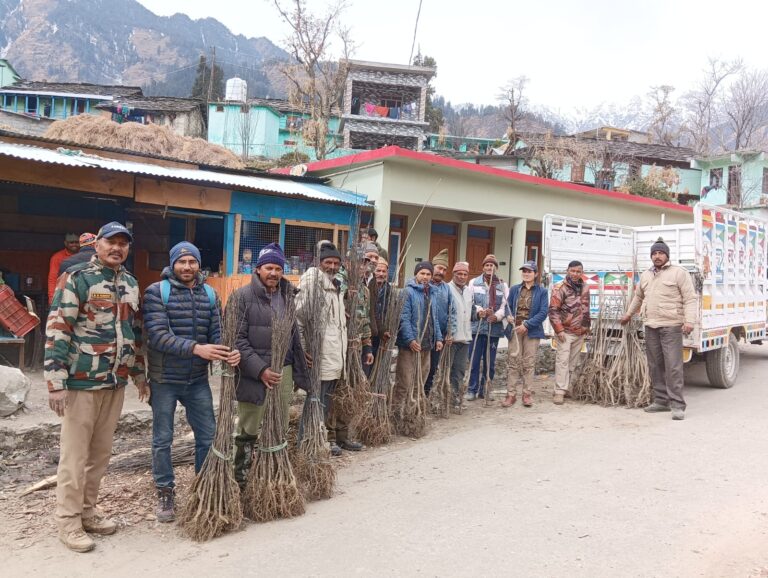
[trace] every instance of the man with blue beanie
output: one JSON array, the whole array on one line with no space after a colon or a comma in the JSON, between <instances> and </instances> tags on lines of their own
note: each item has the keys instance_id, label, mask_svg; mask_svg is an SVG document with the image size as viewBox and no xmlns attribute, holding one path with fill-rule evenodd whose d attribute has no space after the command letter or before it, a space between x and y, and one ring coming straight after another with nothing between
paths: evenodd
<instances>
[{"instance_id":1,"label":"man with blue beanie","mask_svg":"<svg viewBox=\"0 0 768 578\"><path fill-rule=\"evenodd\" d=\"M158 492L157 520L161 522L174 521L174 476L171 457L175 410L178 402L185 406L186 416L195 436L195 470L199 473L214 438L215 424L212 395L208 380L209 361L220 360L234 366L240 362L240 353L219 344L221 336L219 303L212 288L206 285L200 270L201 255L198 248L190 242L180 242L170 250L170 264L162 273L162 280L149 286L144 294L143 311L148 353L147 367L152 390L150 401L153 415L152 468Z\"/></svg>"}]
</instances>

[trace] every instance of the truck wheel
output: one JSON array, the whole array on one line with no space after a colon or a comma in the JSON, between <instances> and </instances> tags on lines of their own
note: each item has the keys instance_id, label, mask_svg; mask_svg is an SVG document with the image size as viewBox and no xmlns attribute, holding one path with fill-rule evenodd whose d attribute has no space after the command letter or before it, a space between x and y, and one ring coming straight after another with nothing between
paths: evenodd
<instances>
[{"instance_id":1,"label":"truck wheel","mask_svg":"<svg viewBox=\"0 0 768 578\"><path fill-rule=\"evenodd\" d=\"M715 387L724 389L731 388L734 384L738 374L740 362L740 354L738 346L738 341L735 335L731 334L727 345L722 348L706 352L706 371L710 384Z\"/></svg>"}]
</instances>

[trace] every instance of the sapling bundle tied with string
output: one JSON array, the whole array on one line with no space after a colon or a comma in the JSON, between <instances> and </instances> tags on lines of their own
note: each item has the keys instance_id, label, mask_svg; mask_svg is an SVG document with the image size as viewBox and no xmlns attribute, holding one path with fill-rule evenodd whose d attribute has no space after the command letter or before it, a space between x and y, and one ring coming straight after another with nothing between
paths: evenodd
<instances>
[{"instance_id":1,"label":"sapling bundle tied with string","mask_svg":"<svg viewBox=\"0 0 768 578\"><path fill-rule=\"evenodd\" d=\"M351 427L356 429L358 420L369 397L369 385L362 366L362 345L363 339L368 339L371 335L363 335L363 326L367 321L366 316L361 314L361 309L365 302L364 270L362 266L363 258L361 250L352 247L350 251L346 269L347 297L345 302L347 321L347 334L348 342L344 377L338 383L335 397L334 410L346 416Z\"/></svg>"},{"instance_id":2,"label":"sapling bundle tied with string","mask_svg":"<svg viewBox=\"0 0 768 578\"><path fill-rule=\"evenodd\" d=\"M321 397L321 371L323 340L329 312L325 297L322 277L323 273L315 267L308 273L299 296L303 343L306 352L312 360L309 370L307 396L300 419L298 446L294 456L297 478L308 499L313 500L331 498L335 483L335 469L331 462L324 416L324 406L332 401Z\"/></svg>"},{"instance_id":3,"label":"sapling bundle tied with string","mask_svg":"<svg viewBox=\"0 0 768 578\"><path fill-rule=\"evenodd\" d=\"M241 525L243 516L239 487L235 479L232 464L232 445L235 416L235 404L236 374L233 368L224 363L222 376L215 436L213 443L200 471L196 476L186 503L179 517L178 524L183 534L196 541L207 541L228 531L236 529ZM230 298L221 323L221 332L222 344L234 349L238 326L241 320L241 308L235 293Z\"/></svg>"},{"instance_id":4,"label":"sapling bundle tied with string","mask_svg":"<svg viewBox=\"0 0 768 578\"><path fill-rule=\"evenodd\" d=\"M383 314L384 331L390 336L389 340L380 344L374 366L371 374L369 399L364 408L357 426L357 435L363 443L372 446L387 444L392 438L392 424L387 400L391 390L391 367L395 342L405 298L404 292L388 284L383 288L387 292L384 297Z\"/></svg>"},{"instance_id":5,"label":"sapling bundle tied with string","mask_svg":"<svg viewBox=\"0 0 768 578\"><path fill-rule=\"evenodd\" d=\"M392 410L392 417L395 428L399 434L415 438L421 437L426 433L427 425L427 402L424 387L426 380L422 358L422 352L418 351L415 356L416 368L414 379L409 379L404 401ZM431 323L431 301L427 296L425 309L426 317L419 312L417 342L423 346L427 331L434 330Z\"/></svg>"},{"instance_id":6,"label":"sapling bundle tied with string","mask_svg":"<svg viewBox=\"0 0 768 578\"><path fill-rule=\"evenodd\" d=\"M639 335L640 326L636 320L620 328L617 321L621 313L626 310L628 291L626 287L610 294L600 290L600 306L597 317L593 319L587 357L580 373L573 386L573 395L577 399L606 406L624 406L632 408L642 407L650 403L651 389L650 376L644 351L644 347Z\"/></svg>"},{"instance_id":7,"label":"sapling bundle tied with string","mask_svg":"<svg viewBox=\"0 0 768 578\"><path fill-rule=\"evenodd\" d=\"M303 514L305 510L304 499L300 490L289 459L286 435L287 428L281 408L281 387L277 385L266 390L264 415L261 425L258 445L249 471L244 498L244 514L255 522L265 522L281 518L289 518ZM282 290L279 296L284 306L272 312L271 371L281 374L284 369L283 363L291 346L296 325L296 310L293 292L289 285L289 290Z\"/></svg>"},{"instance_id":8,"label":"sapling bundle tied with string","mask_svg":"<svg viewBox=\"0 0 768 578\"><path fill-rule=\"evenodd\" d=\"M432 414L441 417L445 418L449 416L451 410L452 400L452 392L450 380L450 372L453 359L453 347L447 343L441 353L440 359L433 380L433 384L429 394L429 407Z\"/></svg>"}]
</instances>

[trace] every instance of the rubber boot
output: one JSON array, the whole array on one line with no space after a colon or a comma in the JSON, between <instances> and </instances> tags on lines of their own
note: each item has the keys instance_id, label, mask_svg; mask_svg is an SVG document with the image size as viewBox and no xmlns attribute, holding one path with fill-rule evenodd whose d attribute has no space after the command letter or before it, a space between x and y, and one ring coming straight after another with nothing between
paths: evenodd
<instances>
[{"instance_id":1,"label":"rubber boot","mask_svg":"<svg viewBox=\"0 0 768 578\"><path fill-rule=\"evenodd\" d=\"M247 477L247 473L251 464L253 450L257 440L257 436L253 436L245 434L241 434L234 437L235 446L234 463L234 475L237 482L241 488L244 487Z\"/></svg>"}]
</instances>

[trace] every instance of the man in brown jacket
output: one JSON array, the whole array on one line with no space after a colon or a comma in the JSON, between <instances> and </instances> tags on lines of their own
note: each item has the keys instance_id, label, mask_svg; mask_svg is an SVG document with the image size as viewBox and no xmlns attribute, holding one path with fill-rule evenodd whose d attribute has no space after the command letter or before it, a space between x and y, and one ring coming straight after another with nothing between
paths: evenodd
<instances>
[{"instance_id":1,"label":"man in brown jacket","mask_svg":"<svg viewBox=\"0 0 768 578\"><path fill-rule=\"evenodd\" d=\"M651 246L651 259L654 266L642 274L633 299L627 312L621 319L621 324L627 324L641 308L645 331L646 353L654 391L652 404L645 408L645 412L672 412L673 420L683 420L686 406L683 396L684 377L683 372L683 336L691 333L696 314L697 298L690 275L685 269L669 262L669 246L660 238Z\"/></svg>"},{"instance_id":2,"label":"man in brown jacket","mask_svg":"<svg viewBox=\"0 0 768 578\"><path fill-rule=\"evenodd\" d=\"M563 404L565 395L571 388L571 376L575 369L584 342L590 331L590 291L583 279L583 264L579 261L570 261L565 280L555 285L552 290L549 307L549 319L556 336L555 389L553 403L559 405Z\"/></svg>"}]
</instances>

